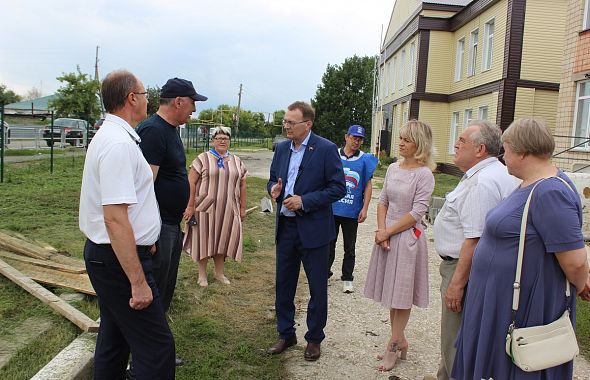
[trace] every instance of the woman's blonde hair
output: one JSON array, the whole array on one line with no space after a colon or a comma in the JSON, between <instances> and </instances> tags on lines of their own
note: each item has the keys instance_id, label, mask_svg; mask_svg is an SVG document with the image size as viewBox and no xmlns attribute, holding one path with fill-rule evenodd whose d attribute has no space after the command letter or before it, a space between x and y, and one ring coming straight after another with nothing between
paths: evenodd
<instances>
[{"instance_id":1,"label":"woman's blonde hair","mask_svg":"<svg viewBox=\"0 0 590 380\"><path fill-rule=\"evenodd\" d=\"M399 134L401 138L405 138L416 144L417 150L415 154L415 158L417 162L430 168L430 169L434 169L436 166L433 159L434 153L434 148L433 144L432 131L429 125L423 122L416 120L410 120L400 129Z\"/></svg>"},{"instance_id":2,"label":"woman's blonde hair","mask_svg":"<svg viewBox=\"0 0 590 380\"><path fill-rule=\"evenodd\" d=\"M210 132L211 138L213 138L218 134L223 134L228 136L231 137L231 129L228 127L223 126L219 126L217 127L211 128Z\"/></svg>"},{"instance_id":3,"label":"woman's blonde hair","mask_svg":"<svg viewBox=\"0 0 590 380\"><path fill-rule=\"evenodd\" d=\"M513 121L504 132L501 139L503 143L507 143L516 154L529 154L537 157L546 158L550 158L555 150L555 141L549 129L543 120L531 118L523 118Z\"/></svg>"}]
</instances>

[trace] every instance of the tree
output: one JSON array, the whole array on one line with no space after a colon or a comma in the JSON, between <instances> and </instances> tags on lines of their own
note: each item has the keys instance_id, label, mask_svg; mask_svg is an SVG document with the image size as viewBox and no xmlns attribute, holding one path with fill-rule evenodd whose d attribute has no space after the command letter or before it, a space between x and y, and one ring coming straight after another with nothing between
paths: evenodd
<instances>
[{"instance_id":1,"label":"tree","mask_svg":"<svg viewBox=\"0 0 590 380\"><path fill-rule=\"evenodd\" d=\"M315 132L339 145L343 143L345 133L350 125L357 124L362 125L366 129L365 141L370 141L372 112L373 78L374 66L376 57L360 57L356 56L346 58L342 65L328 65L311 105L316 109L316 117L313 129Z\"/></svg>"},{"instance_id":2,"label":"tree","mask_svg":"<svg viewBox=\"0 0 590 380\"><path fill-rule=\"evenodd\" d=\"M147 112L148 116L153 114L156 113L159 107L160 96L160 92L161 90L159 86L153 87L148 86L146 89L147 94L148 98L148 107Z\"/></svg>"},{"instance_id":3,"label":"tree","mask_svg":"<svg viewBox=\"0 0 590 380\"><path fill-rule=\"evenodd\" d=\"M283 129L282 120L284 119L285 111L283 110L278 110L273 112L273 117L272 124L270 127L270 135L273 136L279 135L283 134Z\"/></svg>"},{"instance_id":4,"label":"tree","mask_svg":"<svg viewBox=\"0 0 590 380\"><path fill-rule=\"evenodd\" d=\"M0 104L4 104L4 105L13 103L21 101L21 96L17 95L14 91L10 90L8 90L6 85L2 84L0 84Z\"/></svg>"},{"instance_id":5,"label":"tree","mask_svg":"<svg viewBox=\"0 0 590 380\"><path fill-rule=\"evenodd\" d=\"M200 112L198 118L200 122L207 122L213 124L226 126L235 129L235 116L237 112L237 106L230 106L226 104L222 104L217 107L217 109L205 109ZM244 132L255 133L259 135L271 136L269 125L268 127L264 112L254 112L242 109L240 111L240 122L239 131L240 133Z\"/></svg>"},{"instance_id":6,"label":"tree","mask_svg":"<svg viewBox=\"0 0 590 380\"><path fill-rule=\"evenodd\" d=\"M50 102L49 106L55 109L57 117L73 117L93 122L99 118L101 110L98 96L100 85L100 81L91 79L89 75L81 73L79 66L77 66L77 73L64 73L56 79L66 85L59 88L56 93L57 97Z\"/></svg>"},{"instance_id":7,"label":"tree","mask_svg":"<svg viewBox=\"0 0 590 380\"><path fill-rule=\"evenodd\" d=\"M35 87L32 87L26 94L23 98L22 100L33 100L41 97L42 95L41 91Z\"/></svg>"}]
</instances>

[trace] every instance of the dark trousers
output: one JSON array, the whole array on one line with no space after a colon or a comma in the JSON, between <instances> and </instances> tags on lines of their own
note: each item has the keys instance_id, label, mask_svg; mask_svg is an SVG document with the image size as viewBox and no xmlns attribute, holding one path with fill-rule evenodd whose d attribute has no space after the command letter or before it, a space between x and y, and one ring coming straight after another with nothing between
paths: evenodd
<instances>
[{"instance_id":1,"label":"dark trousers","mask_svg":"<svg viewBox=\"0 0 590 380\"><path fill-rule=\"evenodd\" d=\"M97 294L100 310L100 323L94 359L94 380L117 380L125 378L125 373L130 351L133 355L136 378L141 379L175 379L175 344L161 304L152 271L152 260L147 248L138 249L138 254L146 279L154 295L154 301L144 310L135 310L130 307L131 289L129 281L110 246L97 245L87 239L84 250L84 256L89 277Z\"/></svg>"},{"instance_id":2,"label":"dark trousers","mask_svg":"<svg viewBox=\"0 0 590 380\"><path fill-rule=\"evenodd\" d=\"M169 309L173 296L176 284L178 270L182 247L182 232L179 225L162 224L159 240L156 244L156 254L152 256L154 277L159 291L161 302L165 312Z\"/></svg>"},{"instance_id":3,"label":"dark trousers","mask_svg":"<svg viewBox=\"0 0 590 380\"><path fill-rule=\"evenodd\" d=\"M327 320L327 302L328 244L317 248L309 249L304 248L298 234L295 218L280 217L278 226L276 260L276 300L275 304L277 321L277 329L281 339L289 339L295 335L295 308L294 301L299 275L301 263L302 263L308 280L310 295L307 313L307 324L308 330L305 336L306 341L313 343L320 343L325 337L323 330Z\"/></svg>"},{"instance_id":4,"label":"dark trousers","mask_svg":"<svg viewBox=\"0 0 590 380\"><path fill-rule=\"evenodd\" d=\"M336 239L330 243L329 260L329 276L333 275L331 269L335 258L336 244L340 228L341 226L343 239L344 255L342 265L342 270L341 281L353 281L353 274L355 263L355 248L357 236L358 224L358 219L343 217L334 215L336 234Z\"/></svg>"}]
</instances>

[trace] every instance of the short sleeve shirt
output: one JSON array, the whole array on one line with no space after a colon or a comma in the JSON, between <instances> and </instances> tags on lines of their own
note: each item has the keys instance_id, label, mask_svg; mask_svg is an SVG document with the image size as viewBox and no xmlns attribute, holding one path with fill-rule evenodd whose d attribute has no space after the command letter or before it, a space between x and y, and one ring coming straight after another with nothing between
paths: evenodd
<instances>
[{"instance_id":1,"label":"short sleeve shirt","mask_svg":"<svg viewBox=\"0 0 590 380\"><path fill-rule=\"evenodd\" d=\"M139 147L140 138L126 121L114 115L108 114L103 125L90 144L86 156L83 173L80 198L79 221L79 227L88 239L98 244L106 244L110 243L104 220L103 206L108 205L127 204L129 220L132 227L137 245L153 245L159 237L161 223L153 185L153 177L152 172Z\"/></svg>"},{"instance_id":2,"label":"short sleeve shirt","mask_svg":"<svg viewBox=\"0 0 590 380\"><path fill-rule=\"evenodd\" d=\"M144 156L149 164L159 167L154 186L156 196L160 210L162 222L166 224L177 224L181 221L183 213L187 206L189 197L189 185L186 167L186 158L183 145L177 128L167 122L156 113L139 125L136 131L141 138L140 146Z\"/></svg>"}]
</instances>

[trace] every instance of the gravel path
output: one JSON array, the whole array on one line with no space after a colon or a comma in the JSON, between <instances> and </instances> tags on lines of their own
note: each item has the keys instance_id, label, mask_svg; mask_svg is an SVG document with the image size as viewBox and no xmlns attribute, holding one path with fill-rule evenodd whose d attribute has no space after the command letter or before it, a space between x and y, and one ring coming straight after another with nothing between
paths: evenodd
<instances>
[{"instance_id":1,"label":"gravel path","mask_svg":"<svg viewBox=\"0 0 590 380\"><path fill-rule=\"evenodd\" d=\"M303 352L306 343L303 337L306 330L305 318L307 305L308 289L304 274L301 276L296 301L297 310L296 321L299 344L294 348L286 351L283 355L292 379L387 379L394 374L400 379L420 380L427 374L435 375L438 366L439 354L440 308L440 277L438 273L439 257L435 254L432 241L432 228L427 229L426 233L429 240L430 304L427 309L413 308L410 320L406 331L410 346L407 360L399 362L391 372L380 373L376 368L379 362L375 359L375 355L383 351L389 335L389 312L377 303L364 297L362 291L365 281L376 225L376 209L377 199L380 190L374 189L373 196L367 221L359 225L357 243L355 274L355 292L351 294L343 294L339 273L343 253L340 238L333 270L335 274L329 284L329 309L326 338L322 344L322 357L316 362L306 362L303 358ZM574 379L590 379L590 363L579 356L576 362Z\"/></svg>"}]
</instances>

